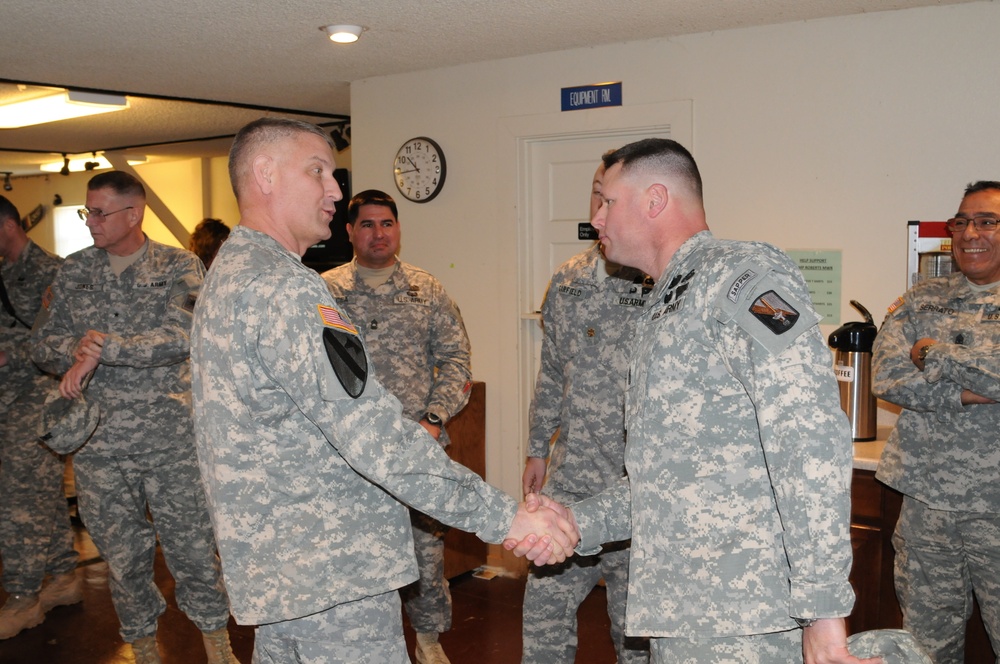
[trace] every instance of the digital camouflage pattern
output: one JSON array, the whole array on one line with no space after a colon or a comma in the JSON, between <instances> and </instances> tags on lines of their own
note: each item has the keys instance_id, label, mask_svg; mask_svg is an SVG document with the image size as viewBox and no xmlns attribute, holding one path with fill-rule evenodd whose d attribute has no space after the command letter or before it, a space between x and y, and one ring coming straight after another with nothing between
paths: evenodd
<instances>
[{"instance_id":1,"label":"digital camouflage pattern","mask_svg":"<svg viewBox=\"0 0 1000 664\"><path fill-rule=\"evenodd\" d=\"M384 386L402 403L404 416L418 422L426 412L433 412L445 422L468 403L471 377L471 353L469 340L458 308L437 279L425 271L397 260L394 271L386 282L373 289L358 276L356 260L322 274L337 302L359 326L376 372ZM416 632L444 632L451 627L451 598L444 572L444 536L447 530L434 520L414 511L411 515L415 551L420 579L403 591L404 604ZM444 448L450 443L447 432L443 427L438 441Z\"/></svg>"},{"instance_id":2,"label":"digital camouflage pattern","mask_svg":"<svg viewBox=\"0 0 1000 664\"><path fill-rule=\"evenodd\" d=\"M196 255L148 240L143 255L118 276L112 271L107 252L93 246L67 256L53 284L53 298L46 316L33 330L33 360L46 370L60 376L72 366L78 341L91 329L106 333L101 359L85 395L101 407L101 420L91 439L76 454L74 465L81 513L100 553L110 567L111 590L125 642L154 634L157 617L166 605L152 581L152 552L157 535L177 585L177 596L187 598L181 606L202 632L225 626L229 614L219 564L211 545L213 538L203 495L193 460L195 455L190 404L189 334L194 306L205 270ZM152 527L145 519L147 503L154 520Z\"/></svg>"},{"instance_id":3,"label":"digital camouflage pattern","mask_svg":"<svg viewBox=\"0 0 1000 664\"><path fill-rule=\"evenodd\" d=\"M3 559L3 586L9 594L33 594L39 591L46 574L62 574L75 568L78 557L73 547L73 535L63 488L64 460L37 443L34 433L45 394L57 385L56 379L41 373L30 360L30 331L0 306L0 349L8 353L8 363L0 369L0 555ZM0 259L0 271L14 312L26 323L31 324L42 307L43 295L59 268L61 260L29 240L16 262L10 263Z\"/></svg>"},{"instance_id":4,"label":"digital camouflage pattern","mask_svg":"<svg viewBox=\"0 0 1000 664\"><path fill-rule=\"evenodd\" d=\"M253 664L353 664L411 664L407 652L400 612L399 592L391 591L377 595L339 604L327 610L297 620L260 625L255 631Z\"/></svg>"},{"instance_id":5,"label":"digital camouflage pattern","mask_svg":"<svg viewBox=\"0 0 1000 664\"><path fill-rule=\"evenodd\" d=\"M768 633L796 628L794 618L848 616L855 600L848 578L852 560L849 525L852 442L830 361L804 281L789 257L767 244L717 240L707 231L694 235L679 248L654 288L637 328L626 398L626 481L573 507L583 538L577 550L588 554L602 542L632 538L627 619L628 634L703 639Z\"/></svg>"},{"instance_id":6,"label":"digital camouflage pattern","mask_svg":"<svg viewBox=\"0 0 1000 664\"><path fill-rule=\"evenodd\" d=\"M333 296L359 328L381 382L402 403L404 416L418 422L426 411L433 412L446 422L468 403L471 377L471 353L469 340L458 308L438 280L425 271L400 261L387 282L372 290L358 275L356 262L352 262L322 274ZM447 433L442 429L441 444L447 446Z\"/></svg>"},{"instance_id":7,"label":"digital camouflage pattern","mask_svg":"<svg viewBox=\"0 0 1000 664\"><path fill-rule=\"evenodd\" d=\"M565 505L588 497L618 482L624 476L624 401L629 353L637 320L653 282L636 269L607 265L601 256L600 247L596 245L563 263L553 274L542 307L543 337L540 366L530 411L528 457L550 458L543 493ZM602 576L606 581L611 632L619 662L647 662L649 652L633 639L625 640L625 611L628 577L628 550L621 546L594 556L576 556L552 568L533 568L527 582L523 610L523 663L574 662L577 640L577 609Z\"/></svg>"},{"instance_id":8,"label":"digital camouflage pattern","mask_svg":"<svg viewBox=\"0 0 1000 664\"><path fill-rule=\"evenodd\" d=\"M876 478L936 509L1000 513L1000 407L993 405L961 405L962 388L1000 401L1000 296L995 289L974 291L960 272L948 276L921 281L902 297L902 303L887 316L873 346L873 389L877 396L904 408L886 444ZM924 337L938 340L927 354L924 371L920 371L909 358L912 344Z\"/></svg>"},{"instance_id":9,"label":"digital camouflage pattern","mask_svg":"<svg viewBox=\"0 0 1000 664\"><path fill-rule=\"evenodd\" d=\"M356 339L357 331L340 310L322 278L271 237L237 225L214 262L196 312L192 343L195 415L199 456L234 614L242 624L267 623L310 615L340 604L394 590L417 579L407 510L393 496L432 516L496 544L504 539L516 511L516 501L449 459L421 426L402 417L400 403L370 374L358 399L349 397L324 348L324 329L332 326Z\"/></svg>"},{"instance_id":10,"label":"digital camouflage pattern","mask_svg":"<svg viewBox=\"0 0 1000 664\"><path fill-rule=\"evenodd\" d=\"M995 648L1000 643L1000 405L961 405L961 393L963 389L1000 401L1000 295L995 288L973 288L962 273L921 281L891 307L873 347L873 390L878 396L903 408L883 451L876 477L904 494L903 508L894 534L896 590L904 613L904 628L912 632L936 662L963 661L966 614L974 589ZM926 356L924 372L919 370L910 359L910 349L922 337L937 340Z\"/></svg>"}]
</instances>

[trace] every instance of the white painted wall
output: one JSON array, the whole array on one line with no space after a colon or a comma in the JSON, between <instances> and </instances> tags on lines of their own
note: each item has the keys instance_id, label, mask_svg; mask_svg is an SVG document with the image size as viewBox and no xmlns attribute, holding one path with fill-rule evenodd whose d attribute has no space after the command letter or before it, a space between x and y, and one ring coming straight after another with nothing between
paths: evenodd
<instances>
[{"instance_id":1,"label":"white painted wall","mask_svg":"<svg viewBox=\"0 0 1000 664\"><path fill-rule=\"evenodd\" d=\"M443 194L427 205L400 202L404 259L435 273L461 307L472 340L474 377L488 383L487 456L489 480L518 496L522 458L516 388L517 273L515 200L498 192L498 182L515 181L513 159L496 160L500 118L559 112L560 87L622 80L625 106L691 98L694 108L694 153L704 176L709 224L720 237L764 239L785 248L843 249L842 320L859 318L847 301L858 298L878 318L905 286L905 228L907 219L947 218L956 210L965 183L977 179L1000 179L1000 46L1000 3L981 2L805 22L590 48L364 80L352 85L353 188L394 190L390 169L396 150L409 137L427 135L438 141L446 152L449 170ZM589 183L580 182L580 197L587 196Z\"/></svg>"}]
</instances>

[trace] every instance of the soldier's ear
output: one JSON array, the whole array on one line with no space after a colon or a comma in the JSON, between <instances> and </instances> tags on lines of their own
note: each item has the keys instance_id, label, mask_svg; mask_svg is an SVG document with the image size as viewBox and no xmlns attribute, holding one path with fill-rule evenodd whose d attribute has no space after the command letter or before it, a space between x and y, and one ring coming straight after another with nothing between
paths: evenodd
<instances>
[{"instance_id":1,"label":"soldier's ear","mask_svg":"<svg viewBox=\"0 0 1000 664\"><path fill-rule=\"evenodd\" d=\"M264 194L271 194L274 176L274 162L273 158L265 154L260 154L255 157L251 165L251 175L254 183Z\"/></svg>"},{"instance_id":2,"label":"soldier's ear","mask_svg":"<svg viewBox=\"0 0 1000 664\"><path fill-rule=\"evenodd\" d=\"M667 206L670 195L666 186L660 183L655 183L646 189L646 194L649 216L654 217L658 216Z\"/></svg>"}]
</instances>

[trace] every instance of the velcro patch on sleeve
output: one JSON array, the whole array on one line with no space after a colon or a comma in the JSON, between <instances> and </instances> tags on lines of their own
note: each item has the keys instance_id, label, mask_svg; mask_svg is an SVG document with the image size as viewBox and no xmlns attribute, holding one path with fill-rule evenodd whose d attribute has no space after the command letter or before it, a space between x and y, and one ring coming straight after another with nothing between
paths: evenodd
<instances>
[{"instance_id":1,"label":"velcro patch on sleeve","mask_svg":"<svg viewBox=\"0 0 1000 664\"><path fill-rule=\"evenodd\" d=\"M779 335L791 329L799 319L800 313L773 290L770 290L756 298L748 310L773 333Z\"/></svg>"},{"instance_id":2,"label":"velcro patch on sleeve","mask_svg":"<svg viewBox=\"0 0 1000 664\"><path fill-rule=\"evenodd\" d=\"M323 340L328 359L337 378L349 396L356 399L364 392L368 375L368 362L364 347L359 336L355 334L348 334L338 327L330 326L323 329Z\"/></svg>"},{"instance_id":3,"label":"velcro patch on sleeve","mask_svg":"<svg viewBox=\"0 0 1000 664\"><path fill-rule=\"evenodd\" d=\"M350 334L357 335L358 333L357 329L342 316L335 308L320 304L317 306L321 320L325 326L335 328L346 332Z\"/></svg>"},{"instance_id":4,"label":"velcro patch on sleeve","mask_svg":"<svg viewBox=\"0 0 1000 664\"><path fill-rule=\"evenodd\" d=\"M904 304L904 298L901 296L894 301L889 305L887 313L890 314L894 313L898 308Z\"/></svg>"}]
</instances>

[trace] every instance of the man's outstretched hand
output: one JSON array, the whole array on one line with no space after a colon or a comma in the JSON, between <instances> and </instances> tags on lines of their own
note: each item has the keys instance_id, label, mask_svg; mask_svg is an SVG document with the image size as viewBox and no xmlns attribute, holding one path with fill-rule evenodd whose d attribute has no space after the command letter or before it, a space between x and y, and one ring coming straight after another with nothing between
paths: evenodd
<instances>
[{"instance_id":1,"label":"man's outstretched hand","mask_svg":"<svg viewBox=\"0 0 1000 664\"><path fill-rule=\"evenodd\" d=\"M538 565L553 564L562 562L571 555L580 537L577 525L570 510L556 501L538 494L529 493L519 508L514 524L503 544L505 548L519 557L524 557ZM536 527L519 527L518 518L528 519L544 519L545 530L540 530L536 522L522 520L522 526L530 523Z\"/></svg>"}]
</instances>

